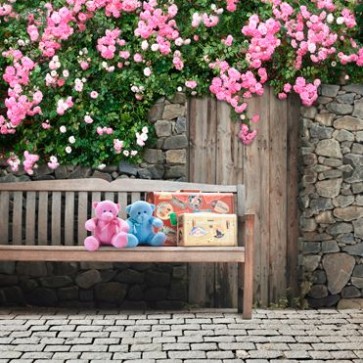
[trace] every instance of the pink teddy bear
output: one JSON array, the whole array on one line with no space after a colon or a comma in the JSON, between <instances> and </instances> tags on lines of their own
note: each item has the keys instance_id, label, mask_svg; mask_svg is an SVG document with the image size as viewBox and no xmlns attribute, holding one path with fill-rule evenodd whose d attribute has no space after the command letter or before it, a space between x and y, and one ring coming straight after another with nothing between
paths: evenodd
<instances>
[{"instance_id":1,"label":"pink teddy bear","mask_svg":"<svg viewBox=\"0 0 363 363\"><path fill-rule=\"evenodd\" d=\"M120 209L120 205L108 200L99 202L93 202L93 207L95 210L95 217L86 221L85 226L86 230L92 232L92 236L88 236L84 241L85 248L90 251L95 251L102 245L111 245L117 248L130 247L135 247L138 243L136 237L128 233L129 229L128 223L117 217Z\"/></svg>"}]
</instances>

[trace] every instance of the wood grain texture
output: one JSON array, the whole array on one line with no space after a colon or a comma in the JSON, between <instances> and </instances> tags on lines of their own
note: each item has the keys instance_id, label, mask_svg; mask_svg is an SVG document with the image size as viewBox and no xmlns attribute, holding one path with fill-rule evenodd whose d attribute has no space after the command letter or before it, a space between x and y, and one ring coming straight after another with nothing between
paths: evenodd
<instances>
[{"instance_id":1,"label":"wood grain texture","mask_svg":"<svg viewBox=\"0 0 363 363\"><path fill-rule=\"evenodd\" d=\"M64 233L65 237L64 242L65 245L73 245L75 241L74 238L75 215L75 193L73 192L66 192L65 195L65 202L64 217L65 221L64 226Z\"/></svg>"},{"instance_id":2,"label":"wood grain texture","mask_svg":"<svg viewBox=\"0 0 363 363\"><path fill-rule=\"evenodd\" d=\"M77 239L78 245L83 245L84 240L87 236L87 232L85 228L85 222L87 221L88 217L91 213L91 212L88 207L88 193L86 192L79 192L78 195L78 202L77 219L76 224L77 222Z\"/></svg>"},{"instance_id":3,"label":"wood grain texture","mask_svg":"<svg viewBox=\"0 0 363 363\"><path fill-rule=\"evenodd\" d=\"M9 236L9 203L10 197L9 192L2 192L0 195L0 232L1 236L0 240L0 244L7 244L7 243Z\"/></svg>"},{"instance_id":4,"label":"wood grain texture","mask_svg":"<svg viewBox=\"0 0 363 363\"><path fill-rule=\"evenodd\" d=\"M61 242L61 227L62 223L61 214L61 209L62 205L61 198L61 192L52 192L51 204L52 202L51 213L51 245L59 245Z\"/></svg>"},{"instance_id":5,"label":"wood grain texture","mask_svg":"<svg viewBox=\"0 0 363 363\"><path fill-rule=\"evenodd\" d=\"M14 204L13 209L12 228L13 244L15 245L19 245L23 243L23 193L21 192L14 192L14 197L13 202Z\"/></svg>"},{"instance_id":6,"label":"wood grain texture","mask_svg":"<svg viewBox=\"0 0 363 363\"><path fill-rule=\"evenodd\" d=\"M28 192L26 196L25 210L26 214L25 229L25 243L28 245L34 245L35 243L35 229L36 231L35 223L36 217L35 213L36 209L35 210L36 204L36 193L34 192Z\"/></svg>"},{"instance_id":7,"label":"wood grain texture","mask_svg":"<svg viewBox=\"0 0 363 363\"><path fill-rule=\"evenodd\" d=\"M39 192L38 209L38 219L37 223L38 241L38 245L47 245L48 243L48 219L50 216L49 212L48 199L48 192Z\"/></svg>"}]
</instances>

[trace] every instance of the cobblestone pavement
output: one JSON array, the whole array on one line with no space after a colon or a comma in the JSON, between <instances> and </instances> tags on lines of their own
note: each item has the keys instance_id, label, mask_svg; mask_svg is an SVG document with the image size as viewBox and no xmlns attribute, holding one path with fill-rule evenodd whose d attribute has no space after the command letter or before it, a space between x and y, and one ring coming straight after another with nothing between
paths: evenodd
<instances>
[{"instance_id":1,"label":"cobblestone pavement","mask_svg":"<svg viewBox=\"0 0 363 363\"><path fill-rule=\"evenodd\" d=\"M148 312L144 313L109 311L32 310L2 310L0 312L0 363L39 363L44 362L91 363L126 362L141 363L200 363L204 362L227 363L310 362L363 362L363 310L307 310L303 311L287 310L255 310L252 320L244 320L234 312L226 311L180 312L174 313Z\"/></svg>"}]
</instances>

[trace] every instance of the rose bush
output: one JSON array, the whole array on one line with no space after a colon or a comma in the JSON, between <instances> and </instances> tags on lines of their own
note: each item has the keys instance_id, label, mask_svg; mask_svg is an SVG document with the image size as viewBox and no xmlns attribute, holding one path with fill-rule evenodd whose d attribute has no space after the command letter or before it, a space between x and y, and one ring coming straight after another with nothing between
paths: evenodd
<instances>
[{"instance_id":1,"label":"rose bush","mask_svg":"<svg viewBox=\"0 0 363 363\"><path fill-rule=\"evenodd\" d=\"M291 91L299 94L303 104L311 106L317 97L317 89L321 82L335 82L342 71L354 82L362 80L363 50L359 42L361 35L353 12L362 13L357 1L314 0L310 1L250 0L216 0L215 5L206 0L193 1L175 0L56 0L48 3L34 0L2 0L0 6L0 142L12 151L7 162L14 171L23 163L24 168L30 175L39 160L54 169L61 163L97 166L116 162L124 158L140 162L143 148L153 137L153 130L147 122L147 110L160 96L170 97L178 90L192 96L210 94L230 104L241 122L239 137L243 143L250 144L257 134L250 122L259 120L255 114L250 121L246 116L246 98L263 94L266 83L273 86L279 98L284 99Z\"/></svg>"}]
</instances>

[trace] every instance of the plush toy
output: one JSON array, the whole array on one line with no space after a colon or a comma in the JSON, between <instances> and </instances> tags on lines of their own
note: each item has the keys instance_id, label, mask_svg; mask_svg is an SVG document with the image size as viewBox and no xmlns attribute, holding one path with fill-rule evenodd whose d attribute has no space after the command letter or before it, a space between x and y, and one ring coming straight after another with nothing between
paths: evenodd
<instances>
[{"instance_id":1,"label":"plush toy","mask_svg":"<svg viewBox=\"0 0 363 363\"><path fill-rule=\"evenodd\" d=\"M127 221L130 227L130 233L134 234L137 238L139 243L146 245L159 246L163 244L166 239L166 235L162 232L154 233L154 227L159 228L163 227L163 222L158 218L152 216L153 212L156 206L144 201L138 201L126 207L126 212L128 213L129 217Z\"/></svg>"},{"instance_id":2,"label":"plush toy","mask_svg":"<svg viewBox=\"0 0 363 363\"><path fill-rule=\"evenodd\" d=\"M117 248L130 247L135 247L138 243L137 238L133 235L128 233L130 228L127 222L119 218L118 215L120 209L120 205L108 200L98 202L94 202L92 206L95 210L95 217L86 221L85 226L86 230L92 232L92 236L88 236L84 241L85 248L90 251L95 251L102 245L111 245Z\"/></svg>"}]
</instances>

